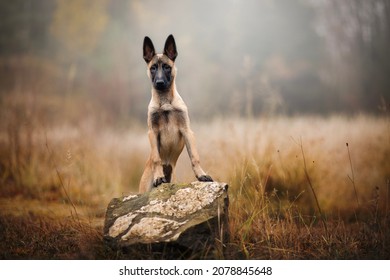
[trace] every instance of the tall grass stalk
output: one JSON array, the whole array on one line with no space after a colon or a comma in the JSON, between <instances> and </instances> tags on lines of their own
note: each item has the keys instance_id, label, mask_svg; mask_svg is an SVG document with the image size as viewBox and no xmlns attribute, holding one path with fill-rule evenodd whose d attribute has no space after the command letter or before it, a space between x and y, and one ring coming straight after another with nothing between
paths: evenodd
<instances>
[{"instance_id":1,"label":"tall grass stalk","mask_svg":"<svg viewBox=\"0 0 390 280\"><path fill-rule=\"evenodd\" d=\"M313 186L312 181L309 175L306 163L306 161L303 146L302 139L300 139L300 147L303 160L304 170L305 176L306 178L313 195L316 203L317 208L319 212L320 217L326 233L326 236L329 237L329 233L328 231L327 224L323 215L317 196Z\"/></svg>"},{"instance_id":2,"label":"tall grass stalk","mask_svg":"<svg viewBox=\"0 0 390 280\"><path fill-rule=\"evenodd\" d=\"M70 196L68 193L61 175L57 166L55 162L54 161L53 152L50 148L48 142L47 135L45 132L45 145L49 155L49 159L56 172L57 177L59 181L60 185L64 192L67 199L71 205L76 216L76 220L78 223L81 228L81 226L80 218L77 209Z\"/></svg>"},{"instance_id":3,"label":"tall grass stalk","mask_svg":"<svg viewBox=\"0 0 390 280\"><path fill-rule=\"evenodd\" d=\"M351 171L351 178L348 174L348 177L352 184L354 189L355 198L356 200L358 210L360 207L359 199L358 196L355 181L354 171L352 163L352 159L351 158L349 146L348 142L347 141L346 145L348 153L349 162Z\"/></svg>"}]
</instances>

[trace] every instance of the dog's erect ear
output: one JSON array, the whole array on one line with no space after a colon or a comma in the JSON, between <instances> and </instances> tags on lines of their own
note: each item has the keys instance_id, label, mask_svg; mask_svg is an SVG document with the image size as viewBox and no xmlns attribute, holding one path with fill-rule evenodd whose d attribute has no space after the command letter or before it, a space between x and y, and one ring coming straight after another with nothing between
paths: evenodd
<instances>
[{"instance_id":1,"label":"dog's erect ear","mask_svg":"<svg viewBox=\"0 0 390 280\"><path fill-rule=\"evenodd\" d=\"M146 36L144 39L143 46L143 57L146 62L147 63L149 63L151 61L155 54L155 50L152 42L150 38Z\"/></svg>"},{"instance_id":2,"label":"dog's erect ear","mask_svg":"<svg viewBox=\"0 0 390 280\"><path fill-rule=\"evenodd\" d=\"M164 48L164 54L168 56L172 61L176 61L175 60L178 54L177 51L175 41L173 35L169 35L167 39L166 40Z\"/></svg>"}]
</instances>

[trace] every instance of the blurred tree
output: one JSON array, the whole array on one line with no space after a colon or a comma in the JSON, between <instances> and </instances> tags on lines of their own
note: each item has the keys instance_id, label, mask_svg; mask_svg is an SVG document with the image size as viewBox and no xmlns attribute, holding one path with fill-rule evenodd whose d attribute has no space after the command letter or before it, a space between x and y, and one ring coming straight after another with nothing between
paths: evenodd
<instances>
[{"instance_id":1,"label":"blurred tree","mask_svg":"<svg viewBox=\"0 0 390 280\"><path fill-rule=\"evenodd\" d=\"M4 85L24 85L31 90L31 81L42 87L56 86L56 90L45 90L57 95L63 94L70 104L77 103L82 98L92 105L90 111L97 112L116 123L120 119L126 120L134 117L145 121L145 108L150 97L150 85L145 74L145 64L142 58L142 41L145 35L151 36L159 52L168 34L174 34L179 50L179 58L176 62L180 73L177 80L178 89L190 108L190 114L195 114L197 119L218 115L256 116L283 113L293 114L310 113L354 112L358 109L375 111L382 100L387 103L390 99L390 80L387 76L390 71L390 0L298 0L247 0L243 3L236 0L207 1L143 0L15 0L0 2L0 85L5 93ZM53 83L47 80L51 73L57 73ZM36 93L45 92L37 88Z\"/></svg>"},{"instance_id":2,"label":"blurred tree","mask_svg":"<svg viewBox=\"0 0 390 280\"><path fill-rule=\"evenodd\" d=\"M52 12L55 6L55 2L50 0L14 0L12 1L0 1L0 56L29 53L41 53L47 51L48 37L47 28L51 20Z\"/></svg>"},{"instance_id":3,"label":"blurred tree","mask_svg":"<svg viewBox=\"0 0 390 280\"><path fill-rule=\"evenodd\" d=\"M95 48L100 36L105 29L108 21L108 16L106 12L107 0L97 0L93 1L85 0L58 0L58 4L53 16L53 21L50 27L51 33L63 44L70 50L83 54L88 54Z\"/></svg>"},{"instance_id":4,"label":"blurred tree","mask_svg":"<svg viewBox=\"0 0 390 280\"><path fill-rule=\"evenodd\" d=\"M327 75L328 83L333 85L338 90L343 102L352 110L365 110L377 112L382 99L390 101L390 81L388 77L390 70L390 2L386 0L346 0L342 1L332 0L324 1L309 1L316 7L317 15L317 33L324 38L331 59L330 70Z\"/></svg>"}]
</instances>

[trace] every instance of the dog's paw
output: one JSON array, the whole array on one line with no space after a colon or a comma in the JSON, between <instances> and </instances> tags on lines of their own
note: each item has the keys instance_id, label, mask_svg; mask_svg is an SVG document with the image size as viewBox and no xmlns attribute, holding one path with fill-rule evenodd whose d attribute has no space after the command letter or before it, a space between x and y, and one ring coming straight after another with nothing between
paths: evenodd
<instances>
[{"instance_id":1,"label":"dog's paw","mask_svg":"<svg viewBox=\"0 0 390 280\"><path fill-rule=\"evenodd\" d=\"M202 175L196 178L198 179L198 180L202 182L213 182L213 179L208 175Z\"/></svg>"},{"instance_id":2,"label":"dog's paw","mask_svg":"<svg viewBox=\"0 0 390 280\"><path fill-rule=\"evenodd\" d=\"M163 183L167 183L167 181L165 177L160 177L156 178L153 182L153 186L155 187L159 187L158 186Z\"/></svg>"}]
</instances>

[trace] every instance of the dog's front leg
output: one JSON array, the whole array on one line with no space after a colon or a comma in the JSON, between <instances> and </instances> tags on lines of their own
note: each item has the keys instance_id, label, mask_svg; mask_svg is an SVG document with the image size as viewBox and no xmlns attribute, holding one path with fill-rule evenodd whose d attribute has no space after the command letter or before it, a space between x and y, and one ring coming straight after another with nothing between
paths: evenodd
<instances>
[{"instance_id":1,"label":"dog's front leg","mask_svg":"<svg viewBox=\"0 0 390 280\"><path fill-rule=\"evenodd\" d=\"M211 177L204 172L200 165L200 160L198 152L196 146L194 134L191 129L187 127L181 131L185 139L185 143L187 150L189 156L191 161L193 171L194 171L196 177L199 181L208 182L212 182L213 180Z\"/></svg>"},{"instance_id":2,"label":"dog's front leg","mask_svg":"<svg viewBox=\"0 0 390 280\"><path fill-rule=\"evenodd\" d=\"M148 131L148 135L151 147L151 152L150 159L152 167L153 173L153 186L156 187L161 184L167 182L165 178L163 170L162 161L159 152L158 133L159 132L152 129Z\"/></svg>"}]
</instances>

